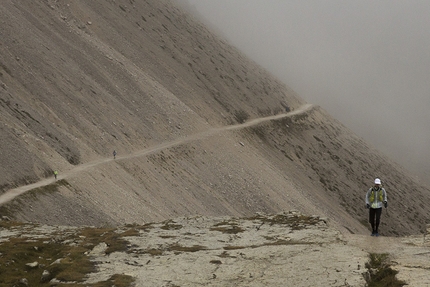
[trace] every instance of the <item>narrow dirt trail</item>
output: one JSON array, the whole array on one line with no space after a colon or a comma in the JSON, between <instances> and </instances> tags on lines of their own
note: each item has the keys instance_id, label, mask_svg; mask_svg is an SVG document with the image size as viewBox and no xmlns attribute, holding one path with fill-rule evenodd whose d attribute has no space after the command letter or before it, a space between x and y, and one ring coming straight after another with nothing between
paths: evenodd
<instances>
[{"instance_id":1,"label":"narrow dirt trail","mask_svg":"<svg viewBox=\"0 0 430 287\"><path fill-rule=\"evenodd\" d=\"M68 178L94 167L114 161L124 160L144 156L175 146L189 142L205 138L221 132L240 129L252 126L266 121L275 120L307 112L315 106L311 104L305 104L298 109L287 113L266 117L254 119L246 123L210 129L206 131L195 134L169 142L162 143L158 145L123 156L117 156L116 159L110 158L104 158L94 161L82 164L68 171L64 171L56 178L59 180ZM0 205L1 205L12 200L16 197L30 190L41 187L46 186L55 182L55 179L51 178L47 178L35 183L19 187L6 191L4 194L0 195Z\"/></svg>"},{"instance_id":2,"label":"narrow dirt trail","mask_svg":"<svg viewBox=\"0 0 430 287\"><path fill-rule=\"evenodd\" d=\"M333 220L334 227L341 232L345 244L352 248L356 248L367 253L388 253L392 266L395 270L399 271L398 278L405 281L412 286L430 286L430 277L427 273L430 268L430 262L428 259L430 252L430 241L422 237L387 237L383 236L377 237L371 237L362 226L360 223L351 221L347 223ZM119 156L114 160L113 158L103 158L77 166L67 171L63 171L58 177L58 180L74 177L80 173L95 167L115 161L124 160L146 156L168 148L194 141L204 139L227 131L238 130L272 120L282 119L283 118L305 113L315 107L311 104L307 104L294 111L283 114L250 120L246 123L208 129L208 130L171 141L162 143L130 154ZM9 190L0 196L0 205L7 203L22 194L36 188L46 186L55 182L54 178L48 178L35 183ZM361 226L364 231L352 235L344 225L346 224L354 225L359 230Z\"/></svg>"}]
</instances>

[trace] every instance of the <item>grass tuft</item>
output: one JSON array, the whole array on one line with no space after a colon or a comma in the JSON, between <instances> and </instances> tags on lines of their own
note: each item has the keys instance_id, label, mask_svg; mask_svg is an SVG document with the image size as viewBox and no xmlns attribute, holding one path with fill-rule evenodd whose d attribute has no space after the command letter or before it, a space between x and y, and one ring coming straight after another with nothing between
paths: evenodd
<instances>
[{"instance_id":1,"label":"grass tuft","mask_svg":"<svg viewBox=\"0 0 430 287\"><path fill-rule=\"evenodd\" d=\"M237 225L237 223L230 222L226 221L224 221L216 224L212 227L209 229L212 231L217 231L228 234L235 234L246 231L244 229Z\"/></svg>"},{"instance_id":2,"label":"grass tuft","mask_svg":"<svg viewBox=\"0 0 430 287\"><path fill-rule=\"evenodd\" d=\"M221 260L211 260L210 263L213 264L219 265L222 264Z\"/></svg>"},{"instance_id":3,"label":"grass tuft","mask_svg":"<svg viewBox=\"0 0 430 287\"><path fill-rule=\"evenodd\" d=\"M203 246L199 245L195 245L187 247L188 246L184 246L177 244L173 244L166 248L170 251L179 252L196 252L200 251L208 249L207 248Z\"/></svg>"},{"instance_id":4,"label":"grass tuft","mask_svg":"<svg viewBox=\"0 0 430 287\"><path fill-rule=\"evenodd\" d=\"M391 269L389 262L387 253L369 253L369 261L365 266L368 270L366 281L369 287L399 287L407 285L404 281L401 281L396 278L397 271Z\"/></svg>"}]
</instances>

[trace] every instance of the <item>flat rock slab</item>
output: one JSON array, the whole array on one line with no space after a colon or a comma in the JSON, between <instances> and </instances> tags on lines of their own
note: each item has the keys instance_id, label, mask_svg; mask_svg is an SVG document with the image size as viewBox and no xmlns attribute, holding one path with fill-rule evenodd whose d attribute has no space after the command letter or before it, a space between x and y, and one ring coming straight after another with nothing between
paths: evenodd
<instances>
[{"instance_id":1,"label":"flat rock slab","mask_svg":"<svg viewBox=\"0 0 430 287\"><path fill-rule=\"evenodd\" d=\"M325 220L315 217L306 217L293 213L286 213L269 217L261 216L245 219L196 217L197 218L180 218L172 221L151 225L140 231L139 236L127 237L131 247L128 252L116 252L109 255L98 256L93 259L98 262L98 272L90 275L89 283L106 280L113 274L124 274L136 277L137 286L284 286L342 286L364 286L365 263L368 259L368 253L357 247L347 245L340 232L328 226Z\"/></svg>"},{"instance_id":2,"label":"flat rock slab","mask_svg":"<svg viewBox=\"0 0 430 287\"><path fill-rule=\"evenodd\" d=\"M85 283L90 284L107 280L115 274L122 274L134 277L137 286L310 286L365 286L369 272L366 266L370 253L388 253L392 268L399 272L397 278L404 281L411 286L430 286L429 268L430 240L422 236L400 237L373 237L369 235L343 234L325 219L317 216L306 216L293 211L272 215L260 214L247 218L219 217L183 217L156 223L123 226L112 231L128 244L123 251L108 252L109 245L101 238L100 242L94 242L85 254L96 264L96 272L89 273ZM0 244L14 238L26 238L30 241L47 238L48 243L53 241L67 245L82 245L85 238L80 231L85 227L54 226L31 224L12 225L0 228Z\"/></svg>"}]
</instances>

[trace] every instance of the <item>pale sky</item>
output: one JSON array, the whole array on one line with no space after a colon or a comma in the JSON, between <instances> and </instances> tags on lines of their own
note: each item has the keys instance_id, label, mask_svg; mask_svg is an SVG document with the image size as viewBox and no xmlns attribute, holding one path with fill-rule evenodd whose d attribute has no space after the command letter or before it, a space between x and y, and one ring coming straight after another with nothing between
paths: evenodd
<instances>
[{"instance_id":1,"label":"pale sky","mask_svg":"<svg viewBox=\"0 0 430 287\"><path fill-rule=\"evenodd\" d=\"M306 101L319 105L369 143L414 172L425 169L430 177L430 95L430 1L403 0L238 0L189 0L187 1L231 43L268 70L298 93Z\"/></svg>"}]
</instances>

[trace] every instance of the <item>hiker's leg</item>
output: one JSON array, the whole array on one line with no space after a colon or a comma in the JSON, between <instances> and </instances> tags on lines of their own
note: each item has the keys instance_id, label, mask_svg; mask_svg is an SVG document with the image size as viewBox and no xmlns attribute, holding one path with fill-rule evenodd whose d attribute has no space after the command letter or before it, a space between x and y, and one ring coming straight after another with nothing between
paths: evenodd
<instances>
[{"instance_id":1,"label":"hiker's leg","mask_svg":"<svg viewBox=\"0 0 430 287\"><path fill-rule=\"evenodd\" d=\"M370 208L369 211L369 222L371 225L372 229L372 233L376 232L375 231L375 209Z\"/></svg>"},{"instance_id":2,"label":"hiker's leg","mask_svg":"<svg viewBox=\"0 0 430 287\"><path fill-rule=\"evenodd\" d=\"M382 208L377 208L379 209L375 209L376 219L376 227L375 225L376 229L375 227L376 232L378 232L378 228L380 223L380 219L382 211Z\"/></svg>"}]
</instances>

